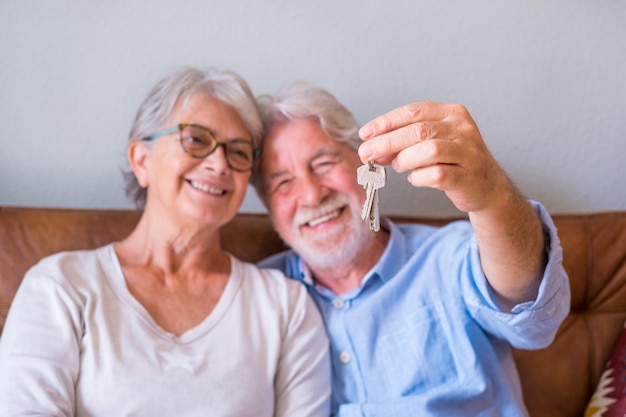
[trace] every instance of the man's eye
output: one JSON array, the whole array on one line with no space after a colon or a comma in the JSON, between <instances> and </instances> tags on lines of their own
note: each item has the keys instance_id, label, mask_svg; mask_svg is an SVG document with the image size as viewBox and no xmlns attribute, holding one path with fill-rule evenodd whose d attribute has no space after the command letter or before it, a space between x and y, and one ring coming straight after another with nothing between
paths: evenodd
<instances>
[{"instance_id":1,"label":"man's eye","mask_svg":"<svg viewBox=\"0 0 626 417\"><path fill-rule=\"evenodd\" d=\"M321 161L317 163L313 166L313 171L318 175L322 175L328 172L334 168L338 161L334 160L324 160L326 161Z\"/></svg>"},{"instance_id":2,"label":"man's eye","mask_svg":"<svg viewBox=\"0 0 626 417\"><path fill-rule=\"evenodd\" d=\"M270 183L268 188L270 193L274 193L287 191L292 183L293 183L293 179L289 178L282 178L284 179L275 180Z\"/></svg>"}]
</instances>

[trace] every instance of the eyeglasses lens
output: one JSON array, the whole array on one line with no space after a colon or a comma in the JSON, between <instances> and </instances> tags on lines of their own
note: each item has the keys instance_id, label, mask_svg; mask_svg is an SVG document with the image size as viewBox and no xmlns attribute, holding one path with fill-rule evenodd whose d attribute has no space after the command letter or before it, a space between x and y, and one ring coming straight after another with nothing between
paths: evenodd
<instances>
[{"instance_id":1,"label":"eyeglasses lens","mask_svg":"<svg viewBox=\"0 0 626 417\"><path fill-rule=\"evenodd\" d=\"M240 171L246 171L252 168L254 159L254 152L251 142L243 139L234 139L224 143L219 142L210 131L193 126L186 126L181 132L181 142L184 150L193 157L199 158L203 158L214 152L218 145L223 145L225 152L227 163L232 169Z\"/></svg>"}]
</instances>

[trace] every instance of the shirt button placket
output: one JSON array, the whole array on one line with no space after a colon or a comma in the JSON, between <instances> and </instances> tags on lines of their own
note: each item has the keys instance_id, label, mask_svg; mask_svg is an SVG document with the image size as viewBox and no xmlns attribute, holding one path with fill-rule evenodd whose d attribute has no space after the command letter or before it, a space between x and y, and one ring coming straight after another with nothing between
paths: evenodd
<instances>
[{"instance_id":1,"label":"shirt button placket","mask_svg":"<svg viewBox=\"0 0 626 417\"><path fill-rule=\"evenodd\" d=\"M344 364L346 364L350 362L351 358L351 354L345 351L340 353L339 358L340 362ZM345 301L341 298L335 298L332 303L333 303L334 308L338 310L342 310L345 306Z\"/></svg>"}]
</instances>

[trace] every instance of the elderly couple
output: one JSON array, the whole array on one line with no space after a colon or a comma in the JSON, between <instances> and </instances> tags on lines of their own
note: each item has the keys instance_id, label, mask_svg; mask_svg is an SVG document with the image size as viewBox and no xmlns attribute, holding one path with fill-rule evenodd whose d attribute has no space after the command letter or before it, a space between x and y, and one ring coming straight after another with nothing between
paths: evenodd
<instances>
[{"instance_id":1,"label":"elderly couple","mask_svg":"<svg viewBox=\"0 0 626 417\"><path fill-rule=\"evenodd\" d=\"M62 416L369 416L527 416L510 346L534 350L549 345L569 309L569 288L556 229L544 207L522 196L490 153L472 117L463 106L429 102L413 102L374 119L360 128L349 110L324 89L304 81L286 84L276 95L255 96L236 72L182 67L153 87L136 114L127 148L126 192L144 212L130 236L95 250L59 253L44 259L28 271L13 303L0 343L0 416L37 415ZM357 181L357 168L369 160L407 174L411 185L442 190L457 208L470 218L441 227L397 224L383 217L376 233L360 218L366 192ZM255 265L240 261L220 247L219 231L239 210L249 181L253 184L278 232L291 249Z\"/></svg>"}]
</instances>

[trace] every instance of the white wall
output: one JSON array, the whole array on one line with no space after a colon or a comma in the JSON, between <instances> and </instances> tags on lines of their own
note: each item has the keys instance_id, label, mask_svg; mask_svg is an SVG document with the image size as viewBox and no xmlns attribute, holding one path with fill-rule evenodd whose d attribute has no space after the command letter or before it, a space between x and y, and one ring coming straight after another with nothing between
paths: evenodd
<instances>
[{"instance_id":1,"label":"white wall","mask_svg":"<svg viewBox=\"0 0 626 417\"><path fill-rule=\"evenodd\" d=\"M455 0L443 2L419 0L181 0L112 0L101 2L82 0L1 0L0 11L0 205L118 208L132 207L124 195L120 169L124 163L126 138L136 109L151 86L177 65L214 66L236 70L248 80L256 93L273 91L284 82L301 77L325 86L345 103L362 123L397 106L416 100L456 101L468 106L492 152L527 196L542 201L553 214L626 209L626 2L613 0L577 1L532 0L513 2ZM457 212L438 191L412 189L403 175L392 175L391 182L381 192L381 211L396 214L451 215ZM264 211L251 188L241 211Z\"/></svg>"}]
</instances>

